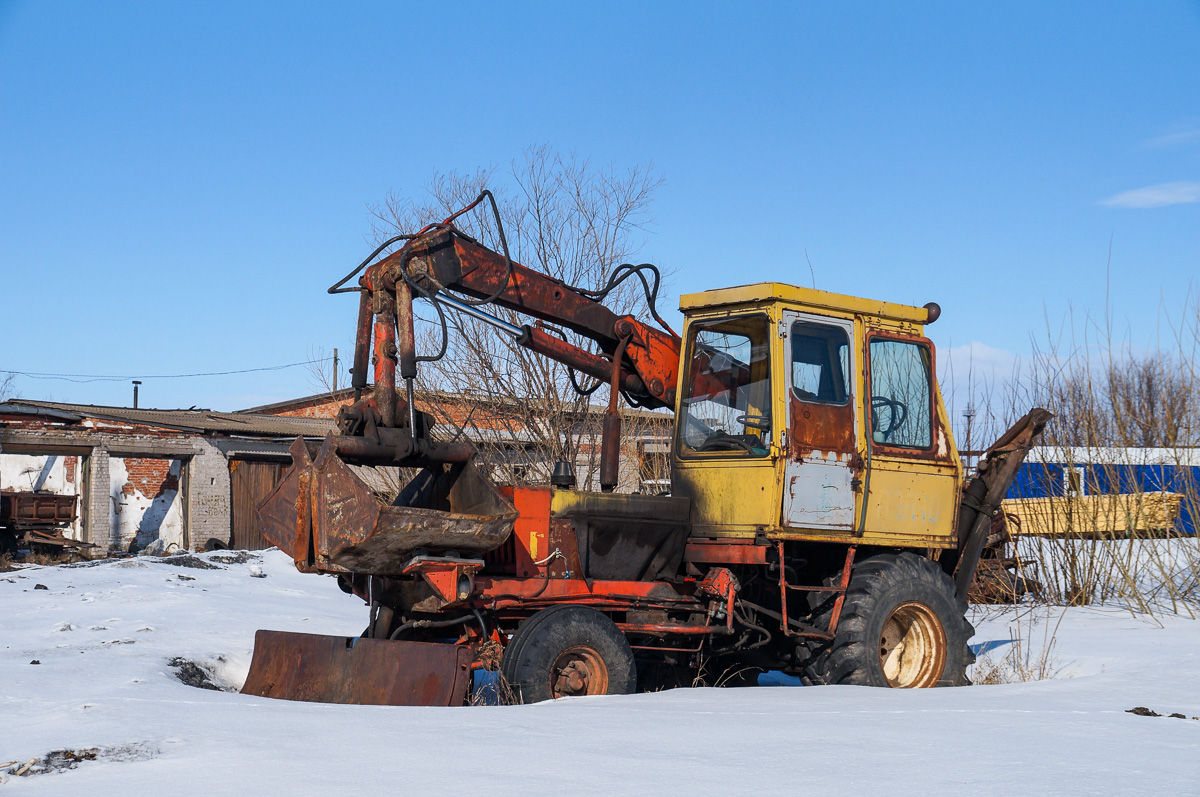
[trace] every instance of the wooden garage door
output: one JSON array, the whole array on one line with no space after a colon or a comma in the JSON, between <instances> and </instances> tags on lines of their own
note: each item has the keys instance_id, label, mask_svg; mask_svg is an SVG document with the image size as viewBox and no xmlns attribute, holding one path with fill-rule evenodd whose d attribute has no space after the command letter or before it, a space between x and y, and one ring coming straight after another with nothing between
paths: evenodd
<instances>
[{"instance_id":1,"label":"wooden garage door","mask_svg":"<svg viewBox=\"0 0 1200 797\"><path fill-rule=\"evenodd\" d=\"M257 521L256 508L275 486L288 465L281 462L249 460L231 460L230 467L232 522L231 531L231 548L255 550L271 547L271 543L263 537Z\"/></svg>"}]
</instances>

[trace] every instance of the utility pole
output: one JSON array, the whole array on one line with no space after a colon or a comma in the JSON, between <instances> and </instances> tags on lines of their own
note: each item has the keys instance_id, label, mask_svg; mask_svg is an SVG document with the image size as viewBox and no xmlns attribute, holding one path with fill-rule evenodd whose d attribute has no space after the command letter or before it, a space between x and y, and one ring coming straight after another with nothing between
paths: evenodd
<instances>
[{"instance_id":1,"label":"utility pole","mask_svg":"<svg viewBox=\"0 0 1200 797\"><path fill-rule=\"evenodd\" d=\"M973 451L972 446L972 423L976 413L972 402L968 399L968 403L963 415L966 422L965 439L966 446L965 450L969 452ZM974 455L970 455L969 459L975 459Z\"/></svg>"},{"instance_id":2,"label":"utility pole","mask_svg":"<svg viewBox=\"0 0 1200 797\"><path fill-rule=\"evenodd\" d=\"M333 369L332 388L332 392L336 393L338 389L338 371L339 365L338 350L335 346L333 350Z\"/></svg>"}]
</instances>

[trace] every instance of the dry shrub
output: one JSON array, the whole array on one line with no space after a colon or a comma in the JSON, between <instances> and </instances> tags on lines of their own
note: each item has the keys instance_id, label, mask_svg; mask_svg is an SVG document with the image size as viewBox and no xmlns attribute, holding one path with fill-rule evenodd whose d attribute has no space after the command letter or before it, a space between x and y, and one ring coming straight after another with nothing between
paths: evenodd
<instances>
[{"instance_id":1,"label":"dry shrub","mask_svg":"<svg viewBox=\"0 0 1200 797\"><path fill-rule=\"evenodd\" d=\"M468 706L500 706L523 705L523 700L519 693L501 672L496 670L494 679L487 683L481 684L473 688L468 698Z\"/></svg>"},{"instance_id":2,"label":"dry shrub","mask_svg":"<svg viewBox=\"0 0 1200 797\"><path fill-rule=\"evenodd\" d=\"M1099 324L1088 318L1079 326L1072 317L1060 330L1050 329L1030 360L1015 369L1007 384L970 396L974 438L990 439L1034 405L1055 413L1040 442L1047 466L1041 472L1031 458L1035 494L1055 497L1022 501L1023 530L1012 553L1031 564L1026 575L1041 582L1043 601L1068 606L1109 604L1149 613L1164 611L1195 616L1200 604L1200 540L1183 534L1164 507L1178 500L1179 513L1200 521L1200 491L1190 468L1200 462L1200 299L1189 294L1181 315L1162 315L1168 330L1148 349L1117 338L1110 318ZM949 395L954 396L952 373Z\"/></svg>"},{"instance_id":3,"label":"dry shrub","mask_svg":"<svg viewBox=\"0 0 1200 797\"><path fill-rule=\"evenodd\" d=\"M971 669L969 675L974 685L989 685L1037 681L1070 676L1060 667L1055 651L1057 633L1066 611L1059 612L1058 618L1051 623L1051 612L1047 609L1044 617L1038 615L1037 607L1031 609L1015 608L1009 627L1010 642L1002 648L1003 652L981 654Z\"/></svg>"}]
</instances>

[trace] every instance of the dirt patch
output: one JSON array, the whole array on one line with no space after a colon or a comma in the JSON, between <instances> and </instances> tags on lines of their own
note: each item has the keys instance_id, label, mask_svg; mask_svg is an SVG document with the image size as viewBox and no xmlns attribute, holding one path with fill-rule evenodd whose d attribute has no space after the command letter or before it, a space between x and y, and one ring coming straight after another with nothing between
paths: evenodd
<instances>
[{"instance_id":1,"label":"dirt patch","mask_svg":"<svg viewBox=\"0 0 1200 797\"><path fill-rule=\"evenodd\" d=\"M232 691L227 687L222 685L211 671L191 660L181 657L174 657L167 663L176 670L176 677L185 684L193 687L218 691Z\"/></svg>"},{"instance_id":2,"label":"dirt patch","mask_svg":"<svg viewBox=\"0 0 1200 797\"><path fill-rule=\"evenodd\" d=\"M148 760L159 755L159 750L143 743L131 743L112 747L93 747L78 749L63 749L50 751L46 755L11 765L5 770L5 774L16 777L27 777L54 773L74 769L84 762L100 760L121 761L135 761Z\"/></svg>"},{"instance_id":3,"label":"dirt patch","mask_svg":"<svg viewBox=\"0 0 1200 797\"><path fill-rule=\"evenodd\" d=\"M231 551L213 554L208 557L208 561L218 562L225 565L240 564L244 564L250 562L261 562L262 556L258 554L242 550L244 551Z\"/></svg>"},{"instance_id":4,"label":"dirt patch","mask_svg":"<svg viewBox=\"0 0 1200 797\"><path fill-rule=\"evenodd\" d=\"M175 566L199 569L224 569L219 565L209 561L190 554L177 554L159 559L161 563Z\"/></svg>"},{"instance_id":5,"label":"dirt patch","mask_svg":"<svg viewBox=\"0 0 1200 797\"><path fill-rule=\"evenodd\" d=\"M98 566L107 562L113 561L113 558L107 558L85 559L80 561L72 562L61 565L61 567L68 568L85 568Z\"/></svg>"},{"instance_id":6,"label":"dirt patch","mask_svg":"<svg viewBox=\"0 0 1200 797\"><path fill-rule=\"evenodd\" d=\"M1145 706L1139 706L1126 710L1126 713L1130 713L1138 716L1159 717L1163 715ZM1174 712L1167 715L1170 718L1189 719L1184 713ZM1200 717L1193 717L1192 720L1200 720Z\"/></svg>"}]
</instances>

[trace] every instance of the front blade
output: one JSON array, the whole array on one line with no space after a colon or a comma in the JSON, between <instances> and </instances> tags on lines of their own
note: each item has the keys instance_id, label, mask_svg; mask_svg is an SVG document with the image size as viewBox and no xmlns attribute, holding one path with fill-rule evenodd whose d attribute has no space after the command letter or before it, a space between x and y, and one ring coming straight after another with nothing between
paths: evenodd
<instances>
[{"instance_id":1,"label":"front blade","mask_svg":"<svg viewBox=\"0 0 1200 797\"><path fill-rule=\"evenodd\" d=\"M252 663L242 693L281 699L328 703L412 706L456 706L464 703L471 678L470 666L474 656L470 648L461 645L373 639L260 630L256 632Z\"/></svg>"}]
</instances>

